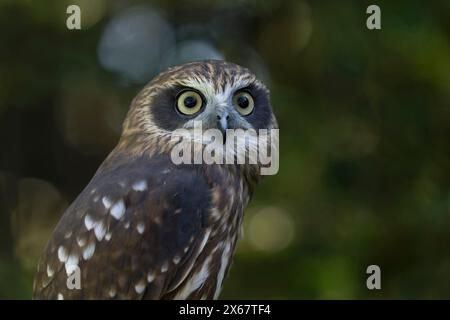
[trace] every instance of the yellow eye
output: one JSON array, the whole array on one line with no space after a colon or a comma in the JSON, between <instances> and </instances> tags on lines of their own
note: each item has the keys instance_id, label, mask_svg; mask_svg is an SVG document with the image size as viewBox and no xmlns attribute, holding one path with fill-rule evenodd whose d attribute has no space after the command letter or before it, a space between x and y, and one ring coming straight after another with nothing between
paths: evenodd
<instances>
[{"instance_id":1,"label":"yellow eye","mask_svg":"<svg viewBox=\"0 0 450 320\"><path fill-rule=\"evenodd\" d=\"M177 109L183 114L188 115L192 115L196 113L201 109L203 102L201 97L197 92L193 91L183 91L179 96L177 102Z\"/></svg>"},{"instance_id":2,"label":"yellow eye","mask_svg":"<svg viewBox=\"0 0 450 320\"><path fill-rule=\"evenodd\" d=\"M235 107L240 114L245 116L250 114L253 111L254 107L254 101L252 97L249 93L245 91L241 91L241 92L236 93L234 97L233 98L233 103Z\"/></svg>"}]
</instances>

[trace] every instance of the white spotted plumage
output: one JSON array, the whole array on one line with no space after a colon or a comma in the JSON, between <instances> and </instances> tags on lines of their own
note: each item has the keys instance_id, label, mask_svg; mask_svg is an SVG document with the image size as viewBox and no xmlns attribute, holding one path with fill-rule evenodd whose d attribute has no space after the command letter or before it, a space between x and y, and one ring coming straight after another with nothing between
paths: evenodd
<instances>
[{"instance_id":1,"label":"white spotted plumage","mask_svg":"<svg viewBox=\"0 0 450 320\"><path fill-rule=\"evenodd\" d=\"M95 222L92 217L88 214L86 214L84 219L84 223L87 230L91 230L95 226Z\"/></svg>"},{"instance_id":2,"label":"white spotted plumage","mask_svg":"<svg viewBox=\"0 0 450 320\"><path fill-rule=\"evenodd\" d=\"M141 294L143 293L146 287L146 284L144 280L140 280L135 286L135 289L136 293Z\"/></svg>"},{"instance_id":3,"label":"white spotted plumage","mask_svg":"<svg viewBox=\"0 0 450 320\"><path fill-rule=\"evenodd\" d=\"M136 228L139 234L143 234L145 230L145 224L142 222L140 222L138 223Z\"/></svg>"},{"instance_id":4,"label":"white spotted plumage","mask_svg":"<svg viewBox=\"0 0 450 320\"><path fill-rule=\"evenodd\" d=\"M54 271L49 264L48 266L47 264L47 275L48 277L52 277L54 275Z\"/></svg>"},{"instance_id":5,"label":"white spotted plumage","mask_svg":"<svg viewBox=\"0 0 450 320\"><path fill-rule=\"evenodd\" d=\"M145 180L141 180L136 182L132 185L132 189L136 191L141 192L147 190L147 182Z\"/></svg>"},{"instance_id":6,"label":"white spotted plumage","mask_svg":"<svg viewBox=\"0 0 450 320\"><path fill-rule=\"evenodd\" d=\"M93 241L92 240L82 251L83 259L85 260L89 260L93 255L95 251L96 245L97 244Z\"/></svg>"},{"instance_id":7,"label":"white spotted plumage","mask_svg":"<svg viewBox=\"0 0 450 320\"><path fill-rule=\"evenodd\" d=\"M150 271L149 273L148 271L147 277L147 281L148 283L152 283L155 278L155 273Z\"/></svg>"},{"instance_id":8,"label":"white spotted plumage","mask_svg":"<svg viewBox=\"0 0 450 320\"><path fill-rule=\"evenodd\" d=\"M64 246L60 246L58 249L58 257L59 261L65 263L68 257L68 253L66 248Z\"/></svg>"},{"instance_id":9,"label":"white spotted plumage","mask_svg":"<svg viewBox=\"0 0 450 320\"><path fill-rule=\"evenodd\" d=\"M120 199L112 206L110 210L110 214L117 220L121 219L122 217L125 213L125 205L123 200L121 199Z\"/></svg>"},{"instance_id":10,"label":"white spotted plumage","mask_svg":"<svg viewBox=\"0 0 450 320\"><path fill-rule=\"evenodd\" d=\"M106 231L106 227L103 221L99 221L95 226L94 231L96 237L98 241L101 241L105 235L107 230Z\"/></svg>"},{"instance_id":11,"label":"white spotted plumage","mask_svg":"<svg viewBox=\"0 0 450 320\"><path fill-rule=\"evenodd\" d=\"M111 199L107 196L105 196L102 198L102 202L105 208L108 209L110 208L112 203Z\"/></svg>"},{"instance_id":12,"label":"white spotted plumage","mask_svg":"<svg viewBox=\"0 0 450 320\"><path fill-rule=\"evenodd\" d=\"M72 274L78 267L79 258L77 254L72 254L70 255L69 255L65 263L65 269L68 276Z\"/></svg>"}]
</instances>

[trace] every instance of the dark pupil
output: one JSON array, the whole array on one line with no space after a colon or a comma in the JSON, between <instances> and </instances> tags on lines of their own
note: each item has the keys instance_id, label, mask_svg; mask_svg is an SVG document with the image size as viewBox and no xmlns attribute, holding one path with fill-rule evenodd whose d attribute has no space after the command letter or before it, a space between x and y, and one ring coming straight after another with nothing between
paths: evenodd
<instances>
[{"instance_id":1,"label":"dark pupil","mask_svg":"<svg viewBox=\"0 0 450 320\"><path fill-rule=\"evenodd\" d=\"M239 106L239 107L243 108L247 108L249 105L249 101L247 97L244 95L242 95L237 98L237 103Z\"/></svg>"},{"instance_id":2,"label":"dark pupil","mask_svg":"<svg viewBox=\"0 0 450 320\"><path fill-rule=\"evenodd\" d=\"M184 99L184 103L185 107L190 108L192 108L196 106L197 105L197 101L196 97L192 96L189 96Z\"/></svg>"}]
</instances>

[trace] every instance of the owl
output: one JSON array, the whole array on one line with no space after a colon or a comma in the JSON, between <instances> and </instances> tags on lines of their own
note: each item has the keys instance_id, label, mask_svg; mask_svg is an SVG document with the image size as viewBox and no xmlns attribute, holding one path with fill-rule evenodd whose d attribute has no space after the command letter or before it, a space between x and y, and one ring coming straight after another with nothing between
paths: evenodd
<instances>
[{"instance_id":1,"label":"owl","mask_svg":"<svg viewBox=\"0 0 450 320\"><path fill-rule=\"evenodd\" d=\"M216 128L222 132L231 129L277 129L277 122L271 107L268 89L247 69L229 62L212 60L189 63L172 68L154 78L133 100L124 122L121 136L117 145L101 165L90 182L63 214L40 259L34 285L34 299L215 299L219 296L224 279L228 272L240 233L244 212L261 177L258 163L231 164L227 163L200 164L190 163L175 164L170 155L174 145L173 133L180 129L192 130L195 121L201 122L203 130Z\"/></svg>"}]
</instances>

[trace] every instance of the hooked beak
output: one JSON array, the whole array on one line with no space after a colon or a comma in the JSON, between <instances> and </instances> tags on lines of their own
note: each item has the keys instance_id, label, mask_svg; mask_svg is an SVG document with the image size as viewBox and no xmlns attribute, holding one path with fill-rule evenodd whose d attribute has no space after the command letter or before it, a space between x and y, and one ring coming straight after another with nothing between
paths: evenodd
<instances>
[{"instance_id":1,"label":"hooked beak","mask_svg":"<svg viewBox=\"0 0 450 320\"><path fill-rule=\"evenodd\" d=\"M225 111L223 114L217 115L217 127L221 132L223 136L223 142L225 145L226 139L226 131L229 127L229 116L228 112Z\"/></svg>"}]
</instances>

